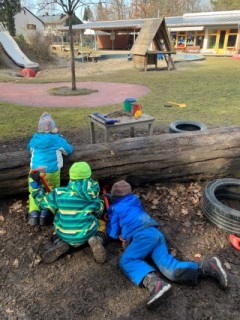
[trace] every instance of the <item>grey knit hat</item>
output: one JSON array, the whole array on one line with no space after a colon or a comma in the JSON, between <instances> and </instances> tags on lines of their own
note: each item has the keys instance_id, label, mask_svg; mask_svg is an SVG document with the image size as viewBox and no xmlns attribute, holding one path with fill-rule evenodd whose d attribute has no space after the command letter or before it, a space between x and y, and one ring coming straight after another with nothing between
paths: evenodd
<instances>
[{"instance_id":1,"label":"grey knit hat","mask_svg":"<svg viewBox=\"0 0 240 320\"><path fill-rule=\"evenodd\" d=\"M124 196L132 192L132 189L130 184L123 180L117 181L119 182L114 183L111 189L111 193L112 197L119 197Z\"/></svg>"}]
</instances>

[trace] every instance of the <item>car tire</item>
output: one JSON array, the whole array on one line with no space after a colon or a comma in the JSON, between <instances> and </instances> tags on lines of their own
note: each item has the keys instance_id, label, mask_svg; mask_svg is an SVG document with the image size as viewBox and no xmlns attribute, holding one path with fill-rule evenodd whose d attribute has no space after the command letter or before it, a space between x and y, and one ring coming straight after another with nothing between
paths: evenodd
<instances>
[{"instance_id":1,"label":"car tire","mask_svg":"<svg viewBox=\"0 0 240 320\"><path fill-rule=\"evenodd\" d=\"M240 203L240 179L228 178L223 179L218 179L211 182L207 184L203 190L201 204L201 208L204 215L214 224L218 227L236 235L240 235L240 211L230 207L222 203L221 200L225 199L230 200L238 200Z\"/></svg>"},{"instance_id":2,"label":"car tire","mask_svg":"<svg viewBox=\"0 0 240 320\"><path fill-rule=\"evenodd\" d=\"M179 120L172 122L169 126L169 133L180 133L192 131L202 131L207 129L207 126L204 124L200 122L194 121L180 120Z\"/></svg>"}]
</instances>

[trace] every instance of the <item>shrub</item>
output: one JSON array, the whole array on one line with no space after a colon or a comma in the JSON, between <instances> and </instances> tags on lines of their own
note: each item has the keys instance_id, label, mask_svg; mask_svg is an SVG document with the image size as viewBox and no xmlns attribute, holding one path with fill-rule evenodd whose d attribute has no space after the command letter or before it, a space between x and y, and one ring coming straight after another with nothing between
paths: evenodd
<instances>
[{"instance_id":1,"label":"shrub","mask_svg":"<svg viewBox=\"0 0 240 320\"><path fill-rule=\"evenodd\" d=\"M36 31L31 33L28 35L28 41L30 49L31 49L36 56L39 61L47 62L48 61L52 60L51 56L50 51L51 40L50 37L46 36L41 32L40 31Z\"/></svg>"}]
</instances>

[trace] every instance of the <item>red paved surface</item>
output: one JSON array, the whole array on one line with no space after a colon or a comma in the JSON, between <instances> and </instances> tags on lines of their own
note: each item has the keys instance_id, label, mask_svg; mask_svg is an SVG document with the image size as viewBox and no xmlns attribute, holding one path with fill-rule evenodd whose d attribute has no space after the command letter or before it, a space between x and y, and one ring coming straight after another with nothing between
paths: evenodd
<instances>
[{"instance_id":1,"label":"red paved surface","mask_svg":"<svg viewBox=\"0 0 240 320\"><path fill-rule=\"evenodd\" d=\"M69 82L67 83L59 83L37 84L27 84L5 83L0 83L0 101L4 101L23 105L41 107L94 107L110 105L122 103L127 98L135 98L137 99L151 91L147 86L122 83L91 82L77 82L77 88L85 88L98 90L98 92L89 95L77 96L53 96L48 94L48 89L64 86L70 86Z\"/></svg>"}]
</instances>

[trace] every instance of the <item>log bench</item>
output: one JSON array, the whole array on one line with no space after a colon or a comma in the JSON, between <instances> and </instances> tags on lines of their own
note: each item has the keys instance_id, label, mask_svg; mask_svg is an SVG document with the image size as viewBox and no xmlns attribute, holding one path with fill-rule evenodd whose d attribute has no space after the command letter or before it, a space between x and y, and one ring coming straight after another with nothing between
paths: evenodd
<instances>
[{"instance_id":1,"label":"log bench","mask_svg":"<svg viewBox=\"0 0 240 320\"><path fill-rule=\"evenodd\" d=\"M184 47L182 52L185 53L200 53L200 51L201 47L199 46L186 46L185 49Z\"/></svg>"},{"instance_id":2,"label":"log bench","mask_svg":"<svg viewBox=\"0 0 240 320\"><path fill-rule=\"evenodd\" d=\"M101 184L111 184L121 179L125 179L133 185L138 186L148 183L158 182L165 183L163 182L209 181L215 179L228 177L239 178L240 146L240 126L234 126L232 127L223 127L199 131L190 131L182 133L171 133L121 139L116 141L92 144L73 145L75 151L64 159L64 165L61 171L62 186L66 185L69 178L69 168L75 162L84 160L89 164L92 169L93 175ZM15 151L17 152L0 153L0 198L11 195L15 198L17 194L23 193L28 194L28 180L30 156L26 151Z\"/></svg>"}]
</instances>

